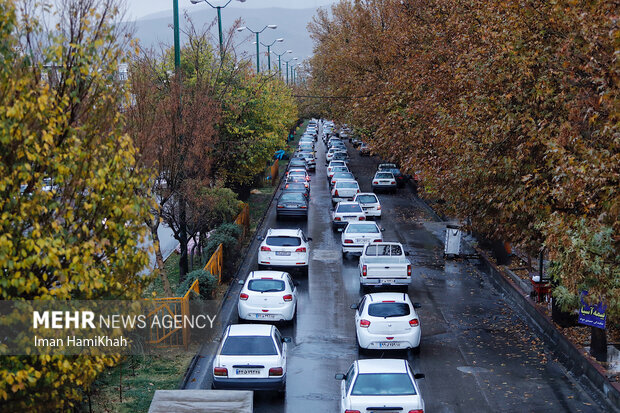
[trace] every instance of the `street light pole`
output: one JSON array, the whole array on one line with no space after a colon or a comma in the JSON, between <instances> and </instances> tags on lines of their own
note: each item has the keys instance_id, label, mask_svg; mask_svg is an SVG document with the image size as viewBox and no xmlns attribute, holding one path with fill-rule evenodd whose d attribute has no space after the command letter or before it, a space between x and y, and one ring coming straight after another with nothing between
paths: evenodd
<instances>
[{"instance_id":1,"label":"street light pole","mask_svg":"<svg viewBox=\"0 0 620 413\"><path fill-rule=\"evenodd\" d=\"M289 82L289 62L296 60L298 60L298 58L296 57L284 62L286 63L286 83L288 86Z\"/></svg>"},{"instance_id":2,"label":"street light pole","mask_svg":"<svg viewBox=\"0 0 620 413\"><path fill-rule=\"evenodd\" d=\"M288 50L280 54L274 52L275 55L278 56L278 71L281 79L282 76L281 69L281 58L284 54L288 54L292 53L292 50Z\"/></svg>"},{"instance_id":3,"label":"street light pole","mask_svg":"<svg viewBox=\"0 0 620 413\"><path fill-rule=\"evenodd\" d=\"M260 43L265 47L267 47L268 65L268 70L271 71L271 60L270 56L271 54L270 47L274 45L275 43L279 42L283 42L284 40L283 38L279 38L270 43L271 44Z\"/></svg>"},{"instance_id":4,"label":"street light pole","mask_svg":"<svg viewBox=\"0 0 620 413\"><path fill-rule=\"evenodd\" d=\"M222 6L215 6L211 4L208 0L190 0L192 4L197 4L201 2L205 2L207 4L211 7L217 9L218 30L219 36L220 57L222 61L224 57L223 37L222 24L221 13L221 9L224 8L230 4L232 0L228 0L228 2ZM247 0L236 0L240 2L244 2ZM176 4L179 0L174 0Z\"/></svg>"},{"instance_id":5,"label":"street light pole","mask_svg":"<svg viewBox=\"0 0 620 413\"><path fill-rule=\"evenodd\" d=\"M254 31L244 26L245 27L240 27L236 30L239 32L243 32L242 31L247 29L249 31L255 34L256 34L257 64L257 74L260 73L260 54L259 49L260 45L259 38L259 34L261 33L268 28L271 29L276 29L278 25L266 25L262 30L258 31Z\"/></svg>"},{"instance_id":6,"label":"street light pole","mask_svg":"<svg viewBox=\"0 0 620 413\"><path fill-rule=\"evenodd\" d=\"M174 49L175 67L175 71L178 72L180 65L180 45L179 22L179 15L178 0L173 0L173 14L174 36Z\"/></svg>"}]
</instances>

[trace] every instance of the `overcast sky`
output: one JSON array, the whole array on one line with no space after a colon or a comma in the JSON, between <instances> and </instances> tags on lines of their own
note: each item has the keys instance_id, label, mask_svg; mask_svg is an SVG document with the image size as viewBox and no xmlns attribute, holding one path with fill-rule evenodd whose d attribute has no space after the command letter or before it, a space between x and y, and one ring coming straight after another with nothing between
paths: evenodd
<instances>
[{"instance_id":1,"label":"overcast sky","mask_svg":"<svg viewBox=\"0 0 620 413\"><path fill-rule=\"evenodd\" d=\"M339 0L247 0L243 3L234 0L228 7L251 8L281 7L284 8L313 8L327 6L337 2ZM128 13L127 20L131 20L143 17L150 14L168 10L172 10L173 0L127 0ZM191 7L210 7L206 4L200 5L194 5L188 0L178 0L180 9ZM208 0L215 6L224 5L229 0Z\"/></svg>"}]
</instances>

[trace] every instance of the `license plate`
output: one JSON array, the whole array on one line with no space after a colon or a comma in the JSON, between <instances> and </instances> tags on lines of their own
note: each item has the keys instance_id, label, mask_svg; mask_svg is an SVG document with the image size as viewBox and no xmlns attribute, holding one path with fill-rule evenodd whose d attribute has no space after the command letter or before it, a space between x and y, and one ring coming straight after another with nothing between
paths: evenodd
<instances>
[{"instance_id":1,"label":"license plate","mask_svg":"<svg viewBox=\"0 0 620 413\"><path fill-rule=\"evenodd\" d=\"M239 375L259 375L261 372L261 370L259 369L236 369L236 374Z\"/></svg>"},{"instance_id":2,"label":"license plate","mask_svg":"<svg viewBox=\"0 0 620 413\"><path fill-rule=\"evenodd\" d=\"M393 284L397 281L394 279L382 279L381 282L383 284Z\"/></svg>"},{"instance_id":3,"label":"license plate","mask_svg":"<svg viewBox=\"0 0 620 413\"><path fill-rule=\"evenodd\" d=\"M357 244L361 244L365 242L365 240L363 239L357 239L355 240Z\"/></svg>"},{"instance_id":4,"label":"license plate","mask_svg":"<svg viewBox=\"0 0 620 413\"><path fill-rule=\"evenodd\" d=\"M289 251L276 251L276 256L290 256L291 254L291 252Z\"/></svg>"},{"instance_id":5,"label":"license plate","mask_svg":"<svg viewBox=\"0 0 620 413\"><path fill-rule=\"evenodd\" d=\"M363 207L363 210L370 210L374 207Z\"/></svg>"},{"instance_id":6,"label":"license plate","mask_svg":"<svg viewBox=\"0 0 620 413\"><path fill-rule=\"evenodd\" d=\"M344 216L343 218L346 220L357 220L357 216Z\"/></svg>"},{"instance_id":7,"label":"license plate","mask_svg":"<svg viewBox=\"0 0 620 413\"><path fill-rule=\"evenodd\" d=\"M400 343L398 342L380 342L379 345L380 348L396 348L400 347Z\"/></svg>"}]
</instances>

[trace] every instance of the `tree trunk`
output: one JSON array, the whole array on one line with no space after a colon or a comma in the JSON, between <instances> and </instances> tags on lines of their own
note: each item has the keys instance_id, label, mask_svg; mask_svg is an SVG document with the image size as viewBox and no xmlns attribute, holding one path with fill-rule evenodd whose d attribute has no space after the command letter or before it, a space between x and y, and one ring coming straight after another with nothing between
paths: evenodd
<instances>
[{"instance_id":1,"label":"tree trunk","mask_svg":"<svg viewBox=\"0 0 620 413\"><path fill-rule=\"evenodd\" d=\"M599 361L607 361L607 345L606 330L601 329L596 327L591 327L591 337L590 354L594 357Z\"/></svg>"},{"instance_id":2,"label":"tree trunk","mask_svg":"<svg viewBox=\"0 0 620 413\"><path fill-rule=\"evenodd\" d=\"M180 253L179 269L180 273L179 277L179 281L183 282L188 272L188 250L187 227L186 206L184 196L180 194L179 199L179 239L181 252Z\"/></svg>"},{"instance_id":3,"label":"tree trunk","mask_svg":"<svg viewBox=\"0 0 620 413\"><path fill-rule=\"evenodd\" d=\"M155 225L150 227L154 243L156 259L156 263L166 296L171 297L173 295L169 281L165 270L165 266L163 256L161 252L160 243L158 236L159 221Z\"/></svg>"}]
</instances>

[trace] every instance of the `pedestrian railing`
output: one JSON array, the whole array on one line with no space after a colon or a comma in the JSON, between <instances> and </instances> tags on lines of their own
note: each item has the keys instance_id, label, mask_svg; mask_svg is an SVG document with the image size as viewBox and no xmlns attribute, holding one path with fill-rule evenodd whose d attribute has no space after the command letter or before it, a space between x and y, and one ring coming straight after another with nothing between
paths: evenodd
<instances>
[{"instance_id":1,"label":"pedestrian railing","mask_svg":"<svg viewBox=\"0 0 620 413\"><path fill-rule=\"evenodd\" d=\"M243 231L242 234L242 238L245 238L248 234L250 227L250 222L249 205L243 202L243 206L242 210L234 222L241 227Z\"/></svg>"},{"instance_id":2,"label":"pedestrian railing","mask_svg":"<svg viewBox=\"0 0 620 413\"><path fill-rule=\"evenodd\" d=\"M218 283L221 283L222 279L223 261L223 244L219 244L216 250L210 258L206 265L205 264L204 270L208 272L214 276L218 278Z\"/></svg>"},{"instance_id":3,"label":"pedestrian railing","mask_svg":"<svg viewBox=\"0 0 620 413\"><path fill-rule=\"evenodd\" d=\"M271 167L270 177L272 185L276 185L279 174L279 161L276 159Z\"/></svg>"}]
</instances>

